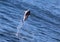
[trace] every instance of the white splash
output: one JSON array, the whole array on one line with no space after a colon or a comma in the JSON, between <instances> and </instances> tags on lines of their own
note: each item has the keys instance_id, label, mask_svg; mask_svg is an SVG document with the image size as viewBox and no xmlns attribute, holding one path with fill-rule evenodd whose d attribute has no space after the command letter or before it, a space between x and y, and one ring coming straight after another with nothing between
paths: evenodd
<instances>
[{"instance_id":1,"label":"white splash","mask_svg":"<svg viewBox=\"0 0 60 42\"><path fill-rule=\"evenodd\" d=\"M16 36L19 37L20 31L23 26L24 22L20 21L19 25L17 27L17 31Z\"/></svg>"}]
</instances>

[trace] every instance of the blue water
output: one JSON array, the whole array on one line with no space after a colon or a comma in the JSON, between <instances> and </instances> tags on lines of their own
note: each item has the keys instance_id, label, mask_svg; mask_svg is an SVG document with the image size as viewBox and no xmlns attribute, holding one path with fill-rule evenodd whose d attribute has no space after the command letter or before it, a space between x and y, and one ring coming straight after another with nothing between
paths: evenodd
<instances>
[{"instance_id":1,"label":"blue water","mask_svg":"<svg viewBox=\"0 0 60 42\"><path fill-rule=\"evenodd\" d=\"M60 0L0 0L0 42L60 42ZM24 10L25 12L28 8L31 12L31 14L28 18L24 23L22 27L23 28L20 28L22 23L21 22L22 18L23 20ZM16 34L18 30L19 34L19 35L17 38ZM16 28L20 27L19 28L19 29Z\"/></svg>"}]
</instances>

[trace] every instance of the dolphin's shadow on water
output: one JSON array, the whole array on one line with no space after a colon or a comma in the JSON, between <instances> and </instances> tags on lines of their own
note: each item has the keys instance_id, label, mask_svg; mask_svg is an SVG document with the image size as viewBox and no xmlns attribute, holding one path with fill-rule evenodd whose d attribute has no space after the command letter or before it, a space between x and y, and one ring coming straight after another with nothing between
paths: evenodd
<instances>
[{"instance_id":1,"label":"dolphin's shadow on water","mask_svg":"<svg viewBox=\"0 0 60 42\"><path fill-rule=\"evenodd\" d=\"M21 29L21 31L25 31L20 33L21 39L24 41L25 40L25 41L32 42L33 41L34 42L35 41L35 42L42 41L42 42L46 42L46 40L50 40L51 39L52 40L52 39L59 42L60 41L60 38L59 37L54 37L60 34L60 32L58 30L60 25L59 22L60 23L59 21L60 21L59 17L51 13L50 11L47 10L41 9L38 7L31 4L28 4L24 2L19 2L19 3L15 4L14 3L7 0L5 1L5 0L0 1L0 5L2 6L0 8L1 9L0 12L1 14L0 14L0 18L1 20L0 23L2 24L0 26L1 26L1 33L0 34L1 39L3 39L9 42L18 42L19 39L18 38L16 38L15 34L12 34L12 32L16 33L16 30L17 30L17 26L19 24L19 20L21 20L23 18L22 16L23 16L23 11L24 11L28 9L31 11L31 14L27 21L26 21L27 23L26 24L31 25L33 27L32 30L30 29L30 26L28 30L28 27L24 28L24 25L23 28ZM52 36L52 34L50 36L49 33L53 33L53 35L55 34L55 36ZM28 33L27 35L24 34L24 32L27 32ZM33 32L34 32L34 35L33 35ZM50 38L50 39L47 39L47 38ZM45 41L44 38L46 39ZM58 21L57 23L56 21ZM4 26L2 26L3 24ZM51 25L52 27L50 27ZM6 31L6 33L4 33ZM35 32L37 32L36 34ZM23 37L25 37L24 39ZM31 31L34 30L34 31ZM39 36L39 39L38 36ZM42 26L42 25L44 25ZM7 28L7 27L9 27ZM53 28L55 28L53 29ZM47 30L45 31L45 30ZM48 30L50 30L48 31ZM11 31L13 31L11 32ZM37 35L37 34L39 34ZM10 35L12 35L10 36ZM40 37L40 36L42 36ZM42 37L44 37L42 38ZM33 40L35 40L33 41ZM22 17L22 18L21 17ZM53 20L52 19L53 19ZM52 21L51 21L52 20ZM48 26L49 26L49 27ZM45 30L44 29L45 29ZM56 29L57 29L57 30ZM10 33L11 33L11 34ZM56 34L55 33L56 33ZM8 36L9 36L9 37ZM22 39L23 38L23 39ZM32 39L32 40L31 40ZM36 41L35 41L36 40Z\"/></svg>"}]
</instances>

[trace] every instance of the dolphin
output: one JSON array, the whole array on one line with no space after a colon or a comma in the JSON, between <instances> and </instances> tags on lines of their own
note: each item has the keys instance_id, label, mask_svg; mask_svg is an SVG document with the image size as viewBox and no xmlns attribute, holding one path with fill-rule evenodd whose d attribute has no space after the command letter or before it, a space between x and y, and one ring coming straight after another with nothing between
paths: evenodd
<instances>
[{"instance_id":1,"label":"dolphin","mask_svg":"<svg viewBox=\"0 0 60 42\"><path fill-rule=\"evenodd\" d=\"M24 13L23 21L26 21L28 17L30 14L30 10L26 10Z\"/></svg>"}]
</instances>

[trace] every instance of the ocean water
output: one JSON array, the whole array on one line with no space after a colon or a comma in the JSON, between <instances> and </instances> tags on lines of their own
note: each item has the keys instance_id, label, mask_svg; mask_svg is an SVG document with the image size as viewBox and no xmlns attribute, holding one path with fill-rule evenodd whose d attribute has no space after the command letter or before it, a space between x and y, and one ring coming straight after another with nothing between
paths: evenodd
<instances>
[{"instance_id":1,"label":"ocean water","mask_svg":"<svg viewBox=\"0 0 60 42\"><path fill-rule=\"evenodd\" d=\"M0 42L60 42L60 0L0 0ZM24 13L24 10L25 12L28 8L31 12L31 13L27 20L25 21L24 22L22 26L22 21ZM18 36L15 35L17 34ZM18 32L18 34L16 33Z\"/></svg>"}]
</instances>

